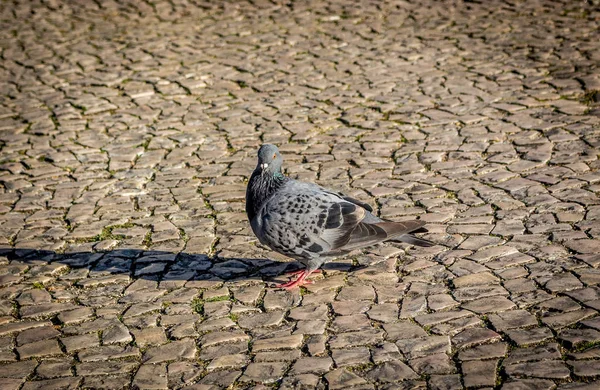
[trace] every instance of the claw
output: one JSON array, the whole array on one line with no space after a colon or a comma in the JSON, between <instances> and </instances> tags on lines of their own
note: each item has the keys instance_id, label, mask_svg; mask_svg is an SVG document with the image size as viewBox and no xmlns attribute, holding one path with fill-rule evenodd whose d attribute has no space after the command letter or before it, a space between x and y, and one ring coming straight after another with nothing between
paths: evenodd
<instances>
[{"instance_id":1,"label":"claw","mask_svg":"<svg viewBox=\"0 0 600 390\"><path fill-rule=\"evenodd\" d=\"M305 284L311 284L315 282L308 280L305 279L312 273L317 271L312 271L300 270L302 271L297 271L290 274L297 275L298 275L298 279L289 282L277 285L274 287L279 288L292 289L292 288L301 286Z\"/></svg>"}]
</instances>

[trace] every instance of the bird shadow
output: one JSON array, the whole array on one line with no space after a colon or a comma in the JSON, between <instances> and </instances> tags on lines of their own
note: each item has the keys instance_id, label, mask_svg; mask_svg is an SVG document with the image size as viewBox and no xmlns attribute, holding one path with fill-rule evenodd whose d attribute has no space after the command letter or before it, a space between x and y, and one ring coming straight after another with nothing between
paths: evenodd
<instances>
[{"instance_id":1,"label":"bird shadow","mask_svg":"<svg viewBox=\"0 0 600 390\"><path fill-rule=\"evenodd\" d=\"M64 277L69 274L69 279L84 280L92 278L110 277L112 275L126 275L133 280L144 279L162 282L173 281L245 281L268 282L281 281L287 272L294 271L304 268L302 264L294 261L276 261L268 259L250 258L229 258L181 252L149 251L134 249L117 249L100 252L78 252L62 253L49 250L41 250L21 248L2 248L0 252L0 256L8 260L8 271L4 275L12 275L13 279L27 274L31 277L40 276ZM344 270L344 264L330 263L321 267L326 270Z\"/></svg>"}]
</instances>

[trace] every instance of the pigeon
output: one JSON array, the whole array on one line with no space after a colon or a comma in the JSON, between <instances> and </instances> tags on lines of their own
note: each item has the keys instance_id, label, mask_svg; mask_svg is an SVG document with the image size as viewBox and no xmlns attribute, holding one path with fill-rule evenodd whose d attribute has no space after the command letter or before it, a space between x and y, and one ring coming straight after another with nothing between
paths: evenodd
<instances>
[{"instance_id":1,"label":"pigeon","mask_svg":"<svg viewBox=\"0 0 600 390\"><path fill-rule=\"evenodd\" d=\"M275 286L288 289L312 282L305 280L309 275L319 269L324 263L355 249L367 247L386 241L400 241L419 246L427 247L434 246L432 242L416 237L410 233L426 231L423 227L426 223L421 220L393 222L382 219L373 214L373 210L370 205L338 192L326 189L315 184L295 180L286 176L282 172L283 159L277 147L271 144L263 144L258 151L258 163L249 180L246 193L246 211L252 230L262 244L281 254L299 261L306 267L296 273L298 279Z\"/></svg>"}]
</instances>

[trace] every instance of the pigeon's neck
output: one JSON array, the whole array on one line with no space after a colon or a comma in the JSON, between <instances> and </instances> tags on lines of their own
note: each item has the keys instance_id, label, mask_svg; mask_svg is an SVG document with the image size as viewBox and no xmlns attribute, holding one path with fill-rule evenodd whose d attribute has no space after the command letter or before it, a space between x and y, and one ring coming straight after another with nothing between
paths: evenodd
<instances>
[{"instance_id":1,"label":"pigeon's neck","mask_svg":"<svg viewBox=\"0 0 600 390\"><path fill-rule=\"evenodd\" d=\"M276 172L273 174L268 173L262 174L259 170L255 170L252 175L249 181L246 194L246 210L249 220L252 221L267 200L273 196L289 179L280 172Z\"/></svg>"}]
</instances>

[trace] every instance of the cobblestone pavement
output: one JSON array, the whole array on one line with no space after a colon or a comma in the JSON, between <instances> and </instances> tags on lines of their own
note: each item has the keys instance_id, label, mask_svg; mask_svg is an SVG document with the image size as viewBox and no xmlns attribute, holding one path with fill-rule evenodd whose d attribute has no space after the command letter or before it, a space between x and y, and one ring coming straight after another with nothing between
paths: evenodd
<instances>
[{"instance_id":1,"label":"cobblestone pavement","mask_svg":"<svg viewBox=\"0 0 600 390\"><path fill-rule=\"evenodd\" d=\"M482 1L296 2L104 1L1 1L0 5L0 389L140 388L241 389L411 389L415 388L600 389L600 103L600 6L597 1ZM381 216L397 220L419 217L430 224L426 238L440 244L428 249L388 243L335 261L306 288L287 291L271 288L299 266L258 246L244 215L245 180L254 167L257 147L265 141L281 145L289 175L340 189L375 206Z\"/></svg>"}]
</instances>

